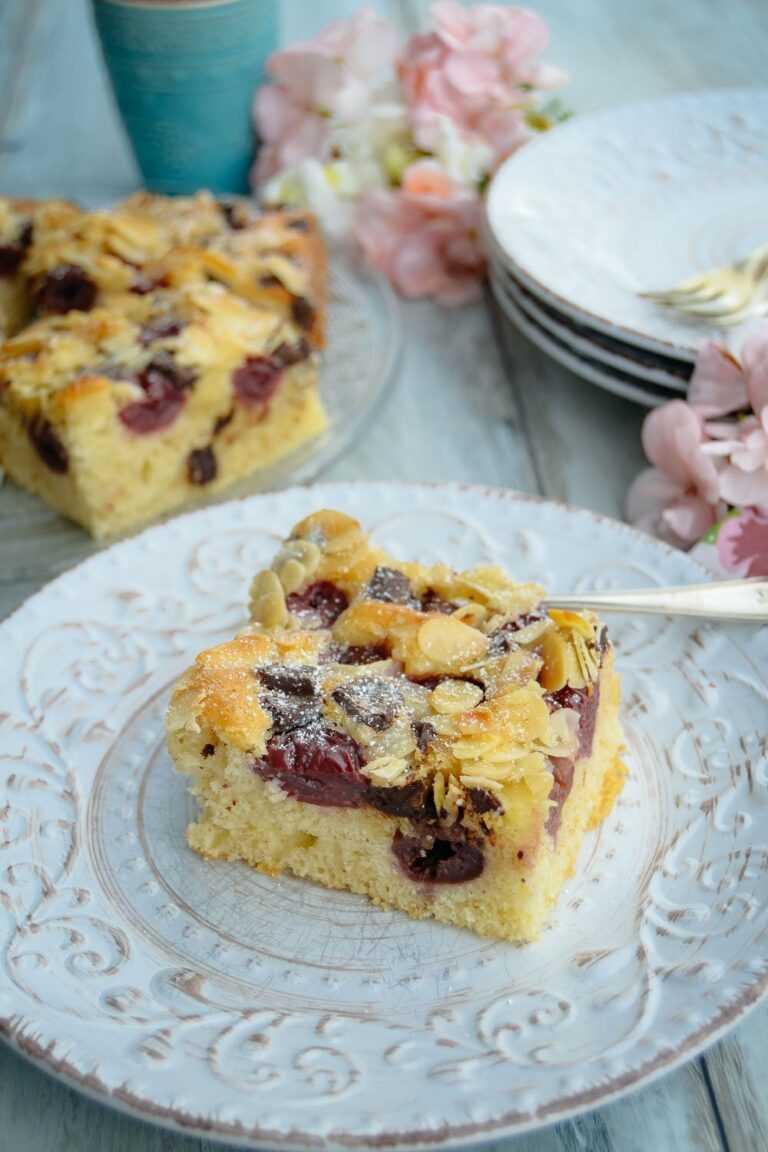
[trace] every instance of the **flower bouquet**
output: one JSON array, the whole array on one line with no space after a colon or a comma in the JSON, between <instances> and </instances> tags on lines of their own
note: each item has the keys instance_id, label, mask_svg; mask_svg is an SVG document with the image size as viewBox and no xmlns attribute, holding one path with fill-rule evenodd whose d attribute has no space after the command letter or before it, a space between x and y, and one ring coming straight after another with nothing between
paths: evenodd
<instances>
[{"instance_id":1,"label":"flower bouquet","mask_svg":"<svg viewBox=\"0 0 768 1152\"><path fill-rule=\"evenodd\" d=\"M491 175L502 161L531 138L565 116L556 100L542 98L565 81L563 72L539 61L549 39L546 25L533 11L484 3L468 10L454 0L441 0L431 6L431 30L398 45L394 26L368 9L326 28L317 38L276 53L267 62L271 82L256 91L253 116L261 145L252 175L252 183L262 203L299 205L315 211L330 236L357 239L367 257L405 297L431 296L445 303L459 303L477 295L486 268L482 237L482 195Z\"/></svg>"},{"instance_id":2,"label":"flower bouquet","mask_svg":"<svg viewBox=\"0 0 768 1152\"><path fill-rule=\"evenodd\" d=\"M690 547L696 543L695 555L721 577L768 576L768 324L763 324L746 340L738 359L724 346L707 342L699 354L689 388L688 401L675 400L651 412L643 425L643 446L652 466L635 480L627 499L627 518L678 546Z\"/></svg>"}]
</instances>

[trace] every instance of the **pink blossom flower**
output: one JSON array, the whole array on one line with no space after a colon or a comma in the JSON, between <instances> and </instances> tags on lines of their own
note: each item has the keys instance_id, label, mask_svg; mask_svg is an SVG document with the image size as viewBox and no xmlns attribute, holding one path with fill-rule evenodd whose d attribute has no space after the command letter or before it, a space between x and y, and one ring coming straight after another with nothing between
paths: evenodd
<instances>
[{"instance_id":1,"label":"pink blossom flower","mask_svg":"<svg viewBox=\"0 0 768 1152\"><path fill-rule=\"evenodd\" d=\"M410 165L404 173L400 191L374 190L362 198L357 219L356 234L369 260L380 269L403 295L410 297L432 296L444 303L461 303L477 296L485 269L485 260L480 241L482 210L477 196L453 183L434 161L423 160Z\"/></svg>"},{"instance_id":2,"label":"pink blossom flower","mask_svg":"<svg viewBox=\"0 0 768 1152\"><path fill-rule=\"evenodd\" d=\"M763 409L760 417L750 417L739 424L737 440L729 445L730 451L729 460L720 474L719 487L722 498L732 505L745 506L752 505L768 509L768 404Z\"/></svg>"},{"instance_id":3,"label":"pink blossom flower","mask_svg":"<svg viewBox=\"0 0 768 1152\"><path fill-rule=\"evenodd\" d=\"M629 519L644 528L664 536L674 543L687 546L699 539L716 521L725 510L720 501L717 466L705 449L706 435L702 418L684 401L673 401L649 413L643 427L643 444L647 457L654 467L643 472L634 482L627 497L627 514Z\"/></svg>"},{"instance_id":4,"label":"pink blossom flower","mask_svg":"<svg viewBox=\"0 0 768 1152\"><path fill-rule=\"evenodd\" d=\"M332 23L312 41L300 42L272 55L267 62L267 71L275 83L261 88L256 94L253 111L254 120L262 145L254 172L255 183L262 183L306 158L322 156L331 118L343 121L357 118L364 114L376 92L390 79L396 49L395 28L366 7L347 20Z\"/></svg>"},{"instance_id":5,"label":"pink blossom flower","mask_svg":"<svg viewBox=\"0 0 768 1152\"><path fill-rule=\"evenodd\" d=\"M449 118L461 132L483 139L492 149L497 163L531 136L524 117L531 104L530 89L554 86L562 81L562 75L541 65L537 58L548 44L548 31L544 22L529 10L484 4L468 9L453 0L442 0L431 7L434 32L410 38L397 66L417 145L428 151L435 148L441 118Z\"/></svg>"},{"instance_id":6,"label":"pink blossom flower","mask_svg":"<svg viewBox=\"0 0 768 1152\"><path fill-rule=\"evenodd\" d=\"M706 417L724 415L751 407L758 415L768 404L768 324L761 326L745 343L741 350L741 363L725 348L712 342L706 343L698 353L694 372L689 386L688 401Z\"/></svg>"},{"instance_id":7,"label":"pink blossom flower","mask_svg":"<svg viewBox=\"0 0 768 1152\"><path fill-rule=\"evenodd\" d=\"M277 86L265 85L257 91L254 102L254 117L260 137L261 143L252 175L252 183L256 186L263 184L283 170L294 167L307 158L321 154L328 133L328 122L320 117L309 112L294 100L289 92Z\"/></svg>"},{"instance_id":8,"label":"pink blossom flower","mask_svg":"<svg viewBox=\"0 0 768 1152\"><path fill-rule=\"evenodd\" d=\"M768 512L763 512L753 509L747 509L736 516L730 517L724 521L719 530L716 543L718 556L724 568L735 571L741 576L759 576L768 577Z\"/></svg>"}]
</instances>

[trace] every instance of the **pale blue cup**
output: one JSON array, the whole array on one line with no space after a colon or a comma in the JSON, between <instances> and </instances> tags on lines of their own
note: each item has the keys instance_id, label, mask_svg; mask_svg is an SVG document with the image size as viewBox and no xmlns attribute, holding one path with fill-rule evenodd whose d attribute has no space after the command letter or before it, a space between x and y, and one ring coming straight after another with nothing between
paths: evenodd
<instances>
[{"instance_id":1,"label":"pale blue cup","mask_svg":"<svg viewBox=\"0 0 768 1152\"><path fill-rule=\"evenodd\" d=\"M255 144L250 109L255 88L262 82L265 61L277 46L279 0L92 0L95 22L118 106L147 189L168 194L188 194L204 187L218 193L246 192Z\"/></svg>"}]
</instances>

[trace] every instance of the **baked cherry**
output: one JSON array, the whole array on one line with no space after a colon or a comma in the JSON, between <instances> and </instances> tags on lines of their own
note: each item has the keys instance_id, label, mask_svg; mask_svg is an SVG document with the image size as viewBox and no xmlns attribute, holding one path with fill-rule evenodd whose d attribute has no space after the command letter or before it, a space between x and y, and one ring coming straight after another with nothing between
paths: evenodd
<instances>
[{"instance_id":1,"label":"baked cherry","mask_svg":"<svg viewBox=\"0 0 768 1152\"><path fill-rule=\"evenodd\" d=\"M41 312L47 314L64 314L72 310L88 312L95 304L98 290L95 282L83 268L75 264L66 264L54 268L46 274L41 283L37 298L38 307Z\"/></svg>"},{"instance_id":2,"label":"baked cherry","mask_svg":"<svg viewBox=\"0 0 768 1152\"><path fill-rule=\"evenodd\" d=\"M203 486L213 481L217 477L218 467L216 457L211 445L205 447L192 450L187 457L187 476L189 483L198 486Z\"/></svg>"},{"instance_id":3,"label":"baked cherry","mask_svg":"<svg viewBox=\"0 0 768 1152\"><path fill-rule=\"evenodd\" d=\"M58 474L64 474L68 471L69 463L69 456L66 448L51 424L43 418L37 418L29 425L28 432L31 441L44 464L52 471Z\"/></svg>"},{"instance_id":4,"label":"baked cherry","mask_svg":"<svg viewBox=\"0 0 768 1152\"><path fill-rule=\"evenodd\" d=\"M281 381L283 365L272 356L250 356L232 374L233 389L237 398L245 407L267 404L277 390Z\"/></svg>"},{"instance_id":5,"label":"baked cherry","mask_svg":"<svg viewBox=\"0 0 768 1152\"><path fill-rule=\"evenodd\" d=\"M196 375L192 369L179 365L170 352L159 351L137 377L137 382L145 392L146 398L127 405L120 410L119 416L124 425L135 433L144 434L157 431L170 425L177 417L186 402L186 392L195 383Z\"/></svg>"},{"instance_id":6,"label":"baked cherry","mask_svg":"<svg viewBox=\"0 0 768 1152\"><path fill-rule=\"evenodd\" d=\"M361 770L363 762L360 746L350 737L321 723L272 737L267 746L266 756L254 764L254 769L261 778L277 780L287 794L300 801L320 806L357 808L365 803L367 781Z\"/></svg>"},{"instance_id":7,"label":"baked cherry","mask_svg":"<svg viewBox=\"0 0 768 1152\"><path fill-rule=\"evenodd\" d=\"M166 316L153 319L141 327L139 334L139 342L143 345L147 345L155 341L172 337L180 334L184 327L184 322L174 316Z\"/></svg>"},{"instance_id":8,"label":"baked cherry","mask_svg":"<svg viewBox=\"0 0 768 1152\"><path fill-rule=\"evenodd\" d=\"M292 302L291 309L291 316L296 325L306 331L312 328L316 315L316 311L312 304L303 296L295 296Z\"/></svg>"},{"instance_id":9,"label":"baked cherry","mask_svg":"<svg viewBox=\"0 0 768 1152\"><path fill-rule=\"evenodd\" d=\"M429 834L405 836L398 830L393 837L392 850L403 871L411 880L432 883L461 883L473 880L482 874L484 867L484 855L481 848L467 840L439 838Z\"/></svg>"},{"instance_id":10,"label":"baked cherry","mask_svg":"<svg viewBox=\"0 0 768 1152\"><path fill-rule=\"evenodd\" d=\"M531 624L543 620L546 616L536 611L521 614L515 618L507 621L489 635L489 655L496 656L510 650L513 643L514 634Z\"/></svg>"},{"instance_id":11,"label":"baked cherry","mask_svg":"<svg viewBox=\"0 0 768 1152\"><path fill-rule=\"evenodd\" d=\"M311 626L322 628L330 628L348 605L348 598L342 589L328 581L318 581L308 586L304 591L292 593L287 597L286 602L289 612L300 617L311 617Z\"/></svg>"}]
</instances>

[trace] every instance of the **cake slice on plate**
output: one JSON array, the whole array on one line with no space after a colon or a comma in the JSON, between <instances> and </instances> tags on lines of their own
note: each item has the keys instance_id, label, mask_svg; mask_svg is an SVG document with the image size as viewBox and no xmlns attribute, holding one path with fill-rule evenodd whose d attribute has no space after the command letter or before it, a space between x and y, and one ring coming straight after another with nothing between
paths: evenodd
<instances>
[{"instance_id":1,"label":"cake slice on plate","mask_svg":"<svg viewBox=\"0 0 768 1152\"><path fill-rule=\"evenodd\" d=\"M178 288L156 288L136 297L130 317L111 307L42 318L0 346L0 462L12 478L100 537L122 533L204 493L212 493L277 461L324 430L326 421L318 390L316 357L304 335L273 312L255 307L218 284L197 282Z\"/></svg>"},{"instance_id":2,"label":"cake slice on plate","mask_svg":"<svg viewBox=\"0 0 768 1152\"><path fill-rule=\"evenodd\" d=\"M201 807L198 820L187 830L191 847L210 859L242 860L270 874L285 872L365 895L383 906L469 928L482 934L526 942L538 936L575 862L586 831L604 820L624 782L618 681L606 632L592 614L540 610L541 587L515 583L496 567L457 572L443 564L427 567L394 559L371 545L357 521L337 512L320 511L296 525L270 569L257 574L252 588L252 624L232 641L203 652L175 687L167 719L169 747L177 768L188 775Z\"/></svg>"}]
</instances>

